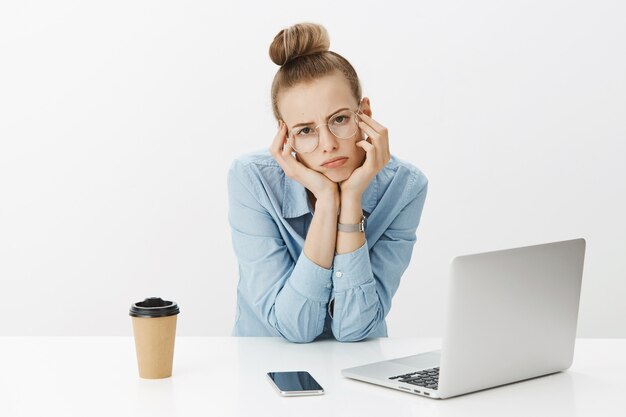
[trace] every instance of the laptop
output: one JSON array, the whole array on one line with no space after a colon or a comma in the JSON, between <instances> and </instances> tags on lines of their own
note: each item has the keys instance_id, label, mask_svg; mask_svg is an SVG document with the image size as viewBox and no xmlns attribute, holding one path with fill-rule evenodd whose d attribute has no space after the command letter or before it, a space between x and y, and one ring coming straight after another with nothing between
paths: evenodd
<instances>
[{"instance_id":1,"label":"laptop","mask_svg":"<svg viewBox=\"0 0 626 417\"><path fill-rule=\"evenodd\" d=\"M586 241L583 238L456 257L451 262L443 342L440 350L343 369L340 373L346 377L431 398L443 399L562 371L570 367L573 359Z\"/></svg>"}]
</instances>

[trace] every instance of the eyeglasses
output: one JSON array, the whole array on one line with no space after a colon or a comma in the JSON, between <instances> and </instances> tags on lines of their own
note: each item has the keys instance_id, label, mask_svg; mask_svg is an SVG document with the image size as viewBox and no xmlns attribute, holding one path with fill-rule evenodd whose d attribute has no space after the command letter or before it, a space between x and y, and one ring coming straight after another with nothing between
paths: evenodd
<instances>
[{"instance_id":1,"label":"eyeglasses","mask_svg":"<svg viewBox=\"0 0 626 417\"><path fill-rule=\"evenodd\" d=\"M296 128L289 132L288 137L288 143L297 153L309 153L314 151L317 147L319 143L319 132L318 128L321 126L328 126L330 132L339 139L347 140L352 138L357 133L359 126L358 126L361 103L356 111L346 110L340 111L332 115L329 119L329 123L319 125L315 127L307 126L301 126Z\"/></svg>"}]
</instances>

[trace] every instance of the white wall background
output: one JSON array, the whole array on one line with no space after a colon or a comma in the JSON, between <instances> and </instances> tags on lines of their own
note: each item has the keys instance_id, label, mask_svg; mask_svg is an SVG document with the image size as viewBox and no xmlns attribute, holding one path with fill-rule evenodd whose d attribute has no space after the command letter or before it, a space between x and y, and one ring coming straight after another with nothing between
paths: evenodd
<instances>
[{"instance_id":1,"label":"white wall background","mask_svg":"<svg viewBox=\"0 0 626 417\"><path fill-rule=\"evenodd\" d=\"M301 21L320 22L330 31L331 49L351 60L362 80L364 95L371 98L373 118L389 128L391 152L419 166L429 177L430 187L411 264L404 277L388 318L389 336L441 336L448 261L456 255L578 237L588 239L579 324L579 337L626 337L626 329L626 89L626 4L621 1L436 1L426 2L334 1L296 2L109 1L99 2L25 0L0 4L0 335L131 335L129 304L155 294L180 302L179 335L229 336L234 319L237 270L227 219L226 172L231 160L241 153L268 147L276 131L269 100L270 83L277 69L266 52L279 29ZM427 310L432 318L413 320Z\"/></svg>"}]
</instances>

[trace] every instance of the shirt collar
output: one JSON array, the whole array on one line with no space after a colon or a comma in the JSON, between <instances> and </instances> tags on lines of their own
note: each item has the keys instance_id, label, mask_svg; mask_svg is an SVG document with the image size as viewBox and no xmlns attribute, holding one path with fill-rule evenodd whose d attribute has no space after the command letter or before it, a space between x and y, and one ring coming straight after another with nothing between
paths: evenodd
<instances>
[{"instance_id":1,"label":"shirt collar","mask_svg":"<svg viewBox=\"0 0 626 417\"><path fill-rule=\"evenodd\" d=\"M296 181L283 174L284 176L284 182L282 212L282 218L293 218L301 216L308 213L314 213L310 205L305 187ZM377 204L379 187L379 175L376 175L364 192L362 198L362 209L369 215Z\"/></svg>"}]
</instances>

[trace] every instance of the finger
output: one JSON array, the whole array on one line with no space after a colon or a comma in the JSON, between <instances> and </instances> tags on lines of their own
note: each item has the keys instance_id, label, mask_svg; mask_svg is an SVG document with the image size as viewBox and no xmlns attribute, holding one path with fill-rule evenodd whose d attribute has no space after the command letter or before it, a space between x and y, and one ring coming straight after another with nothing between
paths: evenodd
<instances>
[{"instance_id":1,"label":"finger","mask_svg":"<svg viewBox=\"0 0 626 417\"><path fill-rule=\"evenodd\" d=\"M288 157L292 160L294 159L291 154L295 151L291 145L291 143L287 129L285 132L284 139L284 146L282 149L282 155L285 159Z\"/></svg>"},{"instance_id":2,"label":"finger","mask_svg":"<svg viewBox=\"0 0 626 417\"><path fill-rule=\"evenodd\" d=\"M283 143L284 145L286 130L286 126L281 120L281 125L279 128L278 132L276 134L271 146L270 147L272 154L280 154L282 147Z\"/></svg>"},{"instance_id":3,"label":"finger","mask_svg":"<svg viewBox=\"0 0 626 417\"><path fill-rule=\"evenodd\" d=\"M377 172L386 165L389 160L388 153L383 150L378 151L375 146L371 144L366 141L359 141L356 145L362 147L366 152L366 160L364 164L368 164L371 168L373 170Z\"/></svg>"},{"instance_id":4,"label":"finger","mask_svg":"<svg viewBox=\"0 0 626 417\"><path fill-rule=\"evenodd\" d=\"M364 163L362 165L367 167L371 171L377 171L376 166L377 168L377 155L376 148L371 144L364 140L357 143L357 147L358 146L365 150L366 156Z\"/></svg>"},{"instance_id":5,"label":"finger","mask_svg":"<svg viewBox=\"0 0 626 417\"><path fill-rule=\"evenodd\" d=\"M356 146L358 146L365 150L366 154L366 159L365 164L373 165L375 164L376 154L376 150L375 146L365 140L363 140L356 143Z\"/></svg>"},{"instance_id":6,"label":"finger","mask_svg":"<svg viewBox=\"0 0 626 417\"><path fill-rule=\"evenodd\" d=\"M359 122L359 127L364 131L365 131L368 136L371 137L375 139L379 139L381 138L381 134L375 130L373 128L362 121Z\"/></svg>"},{"instance_id":7,"label":"finger","mask_svg":"<svg viewBox=\"0 0 626 417\"><path fill-rule=\"evenodd\" d=\"M295 150L291 146L289 140L285 139L285 144L281 154L281 158L283 163L289 170L292 175L296 175L296 173L301 173L301 170L306 167L294 157L293 158L292 154Z\"/></svg>"},{"instance_id":8,"label":"finger","mask_svg":"<svg viewBox=\"0 0 626 417\"><path fill-rule=\"evenodd\" d=\"M292 148L287 138L285 138L284 143L284 147L282 151L282 155L284 158L291 157L292 149Z\"/></svg>"},{"instance_id":9,"label":"finger","mask_svg":"<svg viewBox=\"0 0 626 417\"><path fill-rule=\"evenodd\" d=\"M382 125L366 114L362 113L358 116L365 122L369 125L371 125L375 130L380 131L386 130L386 127Z\"/></svg>"},{"instance_id":10,"label":"finger","mask_svg":"<svg viewBox=\"0 0 626 417\"><path fill-rule=\"evenodd\" d=\"M358 142L357 141L356 145L362 148L368 153L375 149L374 145L373 145L365 140L363 140Z\"/></svg>"},{"instance_id":11,"label":"finger","mask_svg":"<svg viewBox=\"0 0 626 417\"><path fill-rule=\"evenodd\" d=\"M277 163L281 166L286 175L290 176L299 168L292 163L297 162L294 158L290 156L291 148L286 138L287 132L286 124L283 121L272 145L272 154Z\"/></svg>"}]
</instances>

